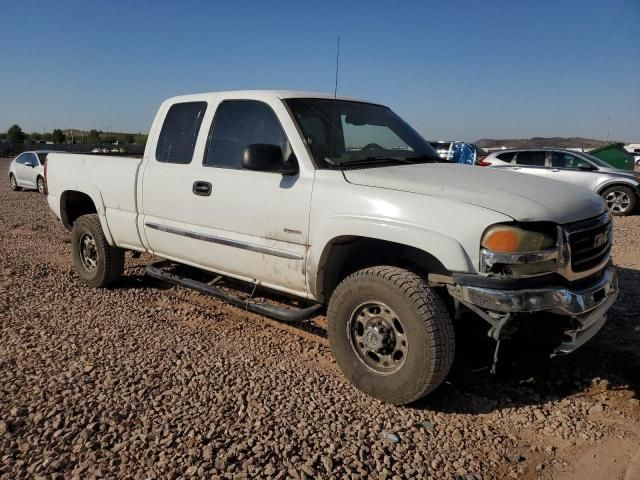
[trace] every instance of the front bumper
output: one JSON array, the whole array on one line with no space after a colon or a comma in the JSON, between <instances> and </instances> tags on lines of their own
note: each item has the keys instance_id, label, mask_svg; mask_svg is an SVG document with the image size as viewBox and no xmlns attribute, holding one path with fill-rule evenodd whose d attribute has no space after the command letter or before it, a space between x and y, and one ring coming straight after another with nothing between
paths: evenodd
<instances>
[{"instance_id":1,"label":"front bumper","mask_svg":"<svg viewBox=\"0 0 640 480\"><path fill-rule=\"evenodd\" d=\"M613 266L609 265L595 281L576 289L563 286L557 286L512 290L495 289L471 285L448 285L449 293L464 304L470 304L483 310L500 314L545 312L572 318L572 327L564 331L567 341L561 343L554 351L554 355L570 353L592 338L606 322L606 313L616 300L618 295L618 287L617 276Z\"/></svg>"},{"instance_id":2,"label":"front bumper","mask_svg":"<svg viewBox=\"0 0 640 480\"><path fill-rule=\"evenodd\" d=\"M571 316L579 315L595 309L608 300L613 296L613 302L618 293L616 272L613 267L608 267L596 281L586 287L574 290L563 286L551 286L547 287L513 290L496 289L470 285L449 285L449 291L455 298L487 310L497 312L527 313L541 311L546 311L560 315Z\"/></svg>"}]
</instances>

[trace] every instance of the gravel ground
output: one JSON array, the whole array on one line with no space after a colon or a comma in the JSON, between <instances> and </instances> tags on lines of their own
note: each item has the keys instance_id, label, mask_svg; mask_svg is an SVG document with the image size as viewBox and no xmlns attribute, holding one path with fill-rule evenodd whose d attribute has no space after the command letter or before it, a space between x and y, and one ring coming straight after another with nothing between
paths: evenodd
<instances>
[{"instance_id":1,"label":"gravel ground","mask_svg":"<svg viewBox=\"0 0 640 480\"><path fill-rule=\"evenodd\" d=\"M588 346L568 357L524 367L500 379L491 378L485 369L490 357L485 338L473 329L458 324L458 358L448 381L423 403L406 409L383 404L358 392L341 375L327 346L322 319L310 327L294 328L231 307L208 297L143 277L143 268L152 258L127 259L125 277L113 290L93 290L82 285L70 268L69 234L50 215L44 198L34 192L11 192L6 181L8 160L1 159L0 168L0 478L297 478L498 478L621 478L640 443L640 302L636 294L640 284L640 216L616 219L614 255L621 277L621 297L604 329Z\"/></svg>"}]
</instances>

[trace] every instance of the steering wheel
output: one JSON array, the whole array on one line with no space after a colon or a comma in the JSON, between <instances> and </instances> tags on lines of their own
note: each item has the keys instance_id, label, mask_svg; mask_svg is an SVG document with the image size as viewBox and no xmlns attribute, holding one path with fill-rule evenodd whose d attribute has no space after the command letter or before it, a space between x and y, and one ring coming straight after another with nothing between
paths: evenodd
<instances>
[{"instance_id":1,"label":"steering wheel","mask_svg":"<svg viewBox=\"0 0 640 480\"><path fill-rule=\"evenodd\" d=\"M383 150L385 149L376 143L370 143L366 145L360 150L364 151L375 150Z\"/></svg>"}]
</instances>

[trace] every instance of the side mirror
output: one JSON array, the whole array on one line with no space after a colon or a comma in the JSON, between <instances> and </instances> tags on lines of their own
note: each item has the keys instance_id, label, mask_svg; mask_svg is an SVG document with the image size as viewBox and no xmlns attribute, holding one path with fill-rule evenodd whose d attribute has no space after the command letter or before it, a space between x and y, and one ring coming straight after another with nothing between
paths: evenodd
<instances>
[{"instance_id":1,"label":"side mirror","mask_svg":"<svg viewBox=\"0 0 640 480\"><path fill-rule=\"evenodd\" d=\"M582 162L577 166L579 170L588 171L596 170L594 169L596 168L592 165L586 162Z\"/></svg>"},{"instance_id":2,"label":"side mirror","mask_svg":"<svg viewBox=\"0 0 640 480\"><path fill-rule=\"evenodd\" d=\"M35 166L33 162L29 161L28 161L23 164L27 167L29 167L34 168Z\"/></svg>"},{"instance_id":3,"label":"side mirror","mask_svg":"<svg viewBox=\"0 0 640 480\"><path fill-rule=\"evenodd\" d=\"M267 144L251 144L244 149L241 164L243 168L250 170L279 173L283 175L294 175L298 173L298 168L297 161L293 155L286 161L284 160L281 147L277 145Z\"/></svg>"}]
</instances>

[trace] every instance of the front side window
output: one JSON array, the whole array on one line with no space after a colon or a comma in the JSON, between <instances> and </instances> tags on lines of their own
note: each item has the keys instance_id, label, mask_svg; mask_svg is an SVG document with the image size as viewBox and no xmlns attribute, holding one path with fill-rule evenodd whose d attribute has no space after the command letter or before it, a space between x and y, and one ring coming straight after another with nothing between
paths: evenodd
<instances>
[{"instance_id":1,"label":"front side window","mask_svg":"<svg viewBox=\"0 0 640 480\"><path fill-rule=\"evenodd\" d=\"M563 152L550 152L551 167L566 169L570 169L577 170L579 165L586 162L577 156Z\"/></svg>"},{"instance_id":2,"label":"front side window","mask_svg":"<svg viewBox=\"0 0 640 480\"><path fill-rule=\"evenodd\" d=\"M15 159L16 163L20 164L24 164L26 160L27 154L24 154L24 153L20 155Z\"/></svg>"},{"instance_id":3,"label":"front side window","mask_svg":"<svg viewBox=\"0 0 640 480\"><path fill-rule=\"evenodd\" d=\"M25 164L29 161L33 166L37 166L38 164L36 155L32 153L27 153L23 155L22 161L21 163Z\"/></svg>"},{"instance_id":4,"label":"front side window","mask_svg":"<svg viewBox=\"0 0 640 480\"><path fill-rule=\"evenodd\" d=\"M397 163L419 163L440 161L433 147L390 109L383 106L353 101L312 98L293 98L285 101L292 113L319 168L329 168L359 166L387 165Z\"/></svg>"},{"instance_id":5,"label":"front side window","mask_svg":"<svg viewBox=\"0 0 640 480\"><path fill-rule=\"evenodd\" d=\"M267 144L279 146L282 150L284 159L289 158L290 148L287 138L273 110L266 103L250 100L228 100L222 102L217 109L209 136L207 151L205 155L204 164L221 168L242 169L241 163L244 149L251 144Z\"/></svg>"},{"instance_id":6,"label":"front side window","mask_svg":"<svg viewBox=\"0 0 640 480\"><path fill-rule=\"evenodd\" d=\"M183 164L187 164L191 162L193 155L198 134L207 106L207 102L187 102L185 103L177 103L171 106L165 118L160 134L156 150L156 160L160 162Z\"/></svg>"},{"instance_id":7,"label":"front side window","mask_svg":"<svg viewBox=\"0 0 640 480\"><path fill-rule=\"evenodd\" d=\"M542 151L526 151L522 152L518 152L516 158L516 162L518 165L531 166L545 166L545 158L546 152Z\"/></svg>"}]
</instances>

